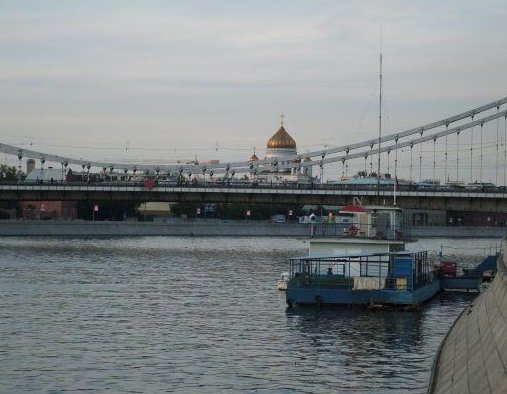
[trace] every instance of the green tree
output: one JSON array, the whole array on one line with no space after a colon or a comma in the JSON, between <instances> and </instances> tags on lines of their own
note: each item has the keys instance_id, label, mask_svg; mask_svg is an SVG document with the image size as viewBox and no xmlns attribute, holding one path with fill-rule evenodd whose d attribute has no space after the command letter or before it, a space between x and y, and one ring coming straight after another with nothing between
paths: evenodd
<instances>
[{"instance_id":1,"label":"green tree","mask_svg":"<svg viewBox=\"0 0 507 394\"><path fill-rule=\"evenodd\" d=\"M18 172L16 168L16 167L3 164L1 164L0 167L0 182L3 181L16 181L21 178L24 179L24 175L22 172Z\"/></svg>"}]
</instances>

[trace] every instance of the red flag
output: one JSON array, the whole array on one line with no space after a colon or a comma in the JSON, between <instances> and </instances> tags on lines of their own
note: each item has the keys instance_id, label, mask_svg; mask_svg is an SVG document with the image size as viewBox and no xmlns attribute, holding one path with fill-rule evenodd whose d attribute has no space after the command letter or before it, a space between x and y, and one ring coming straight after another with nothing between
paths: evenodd
<instances>
[{"instance_id":1,"label":"red flag","mask_svg":"<svg viewBox=\"0 0 507 394\"><path fill-rule=\"evenodd\" d=\"M151 178L146 178L144 182L144 188L145 188L149 190L153 189L155 187L155 183L153 179Z\"/></svg>"}]
</instances>

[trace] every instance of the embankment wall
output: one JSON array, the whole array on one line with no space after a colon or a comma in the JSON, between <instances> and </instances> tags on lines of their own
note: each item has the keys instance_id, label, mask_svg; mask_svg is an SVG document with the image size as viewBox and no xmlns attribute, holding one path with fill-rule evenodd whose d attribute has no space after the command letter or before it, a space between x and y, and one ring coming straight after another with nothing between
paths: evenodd
<instances>
[{"instance_id":1,"label":"embankment wall","mask_svg":"<svg viewBox=\"0 0 507 394\"><path fill-rule=\"evenodd\" d=\"M304 236L310 234L309 225L274 223L259 221L234 221L202 220L204 221L165 222L149 222L98 221L94 222L86 221L0 221L0 236L186 236L190 235L199 236Z\"/></svg>"},{"instance_id":2,"label":"embankment wall","mask_svg":"<svg viewBox=\"0 0 507 394\"><path fill-rule=\"evenodd\" d=\"M310 225L295 222L285 223L273 223L266 221L228 220L207 219L209 220L191 219L183 221L153 222L103 221L80 221L57 220L47 221L9 220L0 221L0 236L183 236L187 235L206 236L308 236L310 232ZM412 238L444 238L448 237L501 238L507 235L507 228L499 227L446 227L433 226L429 227L412 227L410 231Z\"/></svg>"},{"instance_id":3,"label":"embankment wall","mask_svg":"<svg viewBox=\"0 0 507 394\"><path fill-rule=\"evenodd\" d=\"M497 261L498 272L490 287L465 309L455 322L442 344L436 358L428 393L436 394L459 393L507 393L507 245L507 241L502 242L502 253Z\"/></svg>"}]
</instances>

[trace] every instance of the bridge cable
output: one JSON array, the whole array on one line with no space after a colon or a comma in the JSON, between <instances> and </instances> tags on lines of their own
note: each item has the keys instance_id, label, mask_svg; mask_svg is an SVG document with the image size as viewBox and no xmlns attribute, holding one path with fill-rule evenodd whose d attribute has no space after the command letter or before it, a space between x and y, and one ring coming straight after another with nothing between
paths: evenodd
<instances>
[{"instance_id":1,"label":"bridge cable","mask_svg":"<svg viewBox=\"0 0 507 394\"><path fill-rule=\"evenodd\" d=\"M438 139L434 138L433 141L433 180L436 180L436 140Z\"/></svg>"},{"instance_id":2,"label":"bridge cable","mask_svg":"<svg viewBox=\"0 0 507 394\"><path fill-rule=\"evenodd\" d=\"M470 141L470 183L474 182L473 181L473 149L474 131L474 127L471 128Z\"/></svg>"},{"instance_id":3,"label":"bridge cable","mask_svg":"<svg viewBox=\"0 0 507 394\"><path fill-rule=\"evenodd\" d=\"M503 186L507 186L506 184L507 166L507 114L504 118L504 179Z\"/></svg>"},{"instance_id":4,"label":"bridge cable","mask_svg":"<svg viewBox=\"0 0 507 394\"><path fill-rule=\"evenodd\" d=\"M496 126L496 153L495 172L495 186L499 185L498 184L498 174L499 154L499 123L500 119L498 118L497 117ZM499 109L499 107L497 107L497 112Z\"/></svg>"},{"instance_id":5,"label":"bridge cable","mask_svg":"<svg viewBox=\"0 0 507 394\"><path fill-rule=\"evenodd\" d=\"M483 167L482 169L483 163L483 123L481 123L480 134L480 169L479 178L479 182L482 183L482 173Z\"/></svg>"},{"instance_id":6,"label":"bridge cable","mask_svg":"<svg viewBox=\"0 0 507 394\"><path fill-rule=\"evenodd\" d=\"M420 144L420 148L419 163L419 182L423 181L422 180L422 148L423 144Z\"/></svg>"},{"instance_id":7,"label":"bridge cable","mask_svg":"<svg viewBox=\"0 0 507 394\"><path fill-rule=\"evenodd\" d=\"M448 178L448 173L447 175L448 167L448 135L446 135L445 138L445 154L444 152L445 158L445 162L444 177L444 181L447 182ZM448 128L448 124L446 124L446 131Z\"/></svg>"},{"instance_id":8,"label":"bridge cable","mask_svg":"<svg viewBox=\"0 0 507 394\"><path fill-rule=\"evenodd\" d=\"M412 177L413 159L413 144L411 144L410 147L410 162L409 179L409 180L412 185Z\"/></svg>"},{"instance_id":9,"label":"bridge cable","mask_svg":"<svg viewBox=\"0 0 507 394\"><path fill-rule=\"evenodd\" d=\"M397 147L398 143L398 139L396 139L395 159L394 162L394 167L395 183L397 180L397 171L398 157L398 153L399 149Z\"/></svg>"},{"instance_id":10,"label":"bridge cable","mask_svg":"<svg viewBox=\"0 0 507 394\"><path fill-rule=\"evenodd\" d=\"M457 138L456 153L456 182L459 182L459 148L460 140L459 135L460 137L460 133L458 130L457 134Z\"/></svg>"},{"instance_id":11,"label":"bridge cable","mask_svg":"<svg viewBox=\"0 0 507 394\"><path fill-rule=\"evenodd\" d=\"M370 147L370 175L372 174L373 170L373 164L372 159L373 161L373 156L371 152L372 152L373 146L372 144Z\"/></svg>"},{"instance_id":12,"label":"bridge cable","mask_svg":"<svg viewBox=\"0 0 507 394\"><path fill-rule=\"evenodd\" d=\"M400 138L406 137L417 133L421 130L430 130L445 125L447 128L449 124L462 120L466 118L489 110L507 103L507 97L487 104L444 119L411 129L396 133L382 136L381 141L382 143ZM339 153L347 149L352 150L368 146L369 145L378 143L378 138L364 141L355 144L344 146L336 147L318 151L308 152L304 155L313 157L316 156L320 156L322 153L329 154Z\"/></svg>"},{"instance_id":13,"label":"bridge cable","mask_svg":"<svg viewBox=\"0 0 507 394\"><path fill-rule=\"evenodd\" d=\"M421 143L420 146L419 166L419 180L421 183L422 179L422 167L423 149L423 143ZM420 131L420 135L422 138L423 132L423 130Z\"/></svg>"},{"instance_id":14,"label":"bridge cable","mask_svg":"<svg viewBox=\"0 0 507 394\"><path fill-rule=\"evenodd\" d=\"M134 164L124 164L104 163L92 161L85 161L81 159L75 159L24 149L4 144L0 144L0 152L17 155L20 149L25 157L30 156L36 158L41 156L50 161L59 162L66 160L71 164L98 167L108 166L113 164L120 169L136 167ZM433 138L434 135L438 137L454 133L458 129L462 130L481 123L486 123L501 116L505 116L505 111L485 117L481 120L460 126L443 132L439 132L424 138L414 139L414 143L420 143ZM177 165L161 165L160 169L176 169L183 168L189 171L200 173L200 169L197 165L179 164ZM382 137L382 142L388 140L392 140L414 134L421 131L421 127L410 130L410 134L400 133L388 136L389 138ZM364 142L361 143L332 149L334 151L343 151L353 149L357 149L358 145L365 146L369 146ZM384 146L380 149L373 151L372 144L375 145L376 140L371 140L370 149L370 154L387 151L388 146ZM230 166L238 169L242 168L247 169L250 162L237 162ZM151 171L155 166L151 164L149 165L137 165L139 170L147 169ZM224 163L217 163L209 167L222 171L224 167ZM324 163L329 163L339 161L340 157L324 159ZM507 102L507 98L497 102L491 108ZM454 118L447 118L446 124L456 121ZM352 158L360 157L365 153L359 152L358 154L354 154ZM267 160L263 160L258 165L269 164ZM479 112L475 110L466 116L470 116ZM310 166L315 165L315 162L306 165L304 166ZM406 145L401 144L401 148L408 146L408 142Z\"/></svg>"}]
</instances>

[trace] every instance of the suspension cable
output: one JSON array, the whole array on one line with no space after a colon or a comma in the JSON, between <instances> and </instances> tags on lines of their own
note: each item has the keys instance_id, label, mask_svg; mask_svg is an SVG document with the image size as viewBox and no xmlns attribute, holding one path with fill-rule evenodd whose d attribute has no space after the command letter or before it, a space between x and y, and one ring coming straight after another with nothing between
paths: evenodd
<instances>
[{"instance_id":1,"label":"suspension cable","mask_svg":"<svg viewBox=\"0 0 507 394\"><path fill-rule=\"evenodd\" d=\"M447 182L448 176L447 177L448 165L448 135L446 135L445 138L445 162L444 177L444 181ZM446 125L446 130L448 129L448 125Z\"/></svg>"},{"instance_id":2,"label":"suspension cable","mask_svg":"<svg viewBox=\"0 0 507 394\"><path fill-rule=\"evenodd\" d=\"M410 165L409 178L411 184L412 182L412 177L413 159L413 144L411 144L410 149Z\"/></svg>"},{"instance_id":3,"label":"suspension cable","mask_svg":"<svg viewBox=\"0 0 507 394\"><path fill-rule=\"evenodd\" d=\"M496 122L496 152L495 171L495 186L499 185L498 184L498 174L499 154L499 117Z\"/></svg>"},{"instance_id":4,"label":"suspension cable","mask_svg":"<svg viewBox=\"0 0 507 394\"><path fill-rule=\"evenodd\" d=\"M480 183L482 183L483 159L483 123L481 123L480 134L480 170L479 179Z\"/></svg>"},{"instance_id":5,"label":"suspension cable","mask_svg":"<svg viewBox=\"0 0 507 394\"><path fill-rule=\"evenodd\" d=\"M473 181L473 147L474 133L474 129L472 126L471 130L470 139L470 183L474 182Z\"/></svg>"},{"instance_id":6,"label":"suspension cable","mask_svg":"<svg viewBox=\"0 0 507 394\"><path fill-rule=\"evenodd\" d=\"M507 114L504 118L504 180L503 185L506 186L507 166Z\"/></svg>"},{"instance_id":7,"label":"suspension cable","mask_svg":"<svg viewBox=\"0 0 507 394\"><path fill-rule=\"evenodd\" d=\"M419 181L422 182L422 165L423 143L421 143L420 146L419 164Z\"/></svg>"},{"instance_id":8,"label":"suspension cable","mask_svg":"<svg viewBox=\"0 0 507 394\"><path fill-rule=\"evenodd\" d=\"M460 137L460 132L457 132L457 138L456 155L456 182L459 182L459 146L460 142L459 135Z\"/></svg>"},{"instance_id":9,"label":"suspension cable","mask_svg":"<svg viewBox=\"0 0 507 394\"><path fill-rule=\"evenodd\" d=\"M419 181L422 182L422 166L423 148L424 143L421 143L420 146L419 164ZM423 130L420 131L420 135L422 138L423 134Z\"/></svg>"},{"instance_id":10,"label":"suspension cable","mask_svg":"<svg viewBox=\"0 0 507 394\"><path fill-rule=\"evenodd\" d=\"M398 151L399 149L397 147L398 143L398 140L396 140L395 158L394 165L395 166L394 171L395 175L395 179L397 179L397 172L398 156Z\"/></svg>"},{"instance_id":11,"label":"suspension cable","mask_svg":"<svg viewBox=\"0 0 507 394\"><path fill-rule=\"evenodd\" d=\"M436 140L438 139L434 138L433 141L433 180L436 180Z\"/></svg>"}]
</instances>

